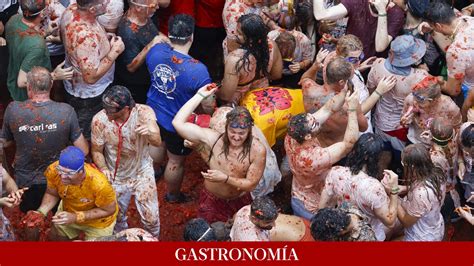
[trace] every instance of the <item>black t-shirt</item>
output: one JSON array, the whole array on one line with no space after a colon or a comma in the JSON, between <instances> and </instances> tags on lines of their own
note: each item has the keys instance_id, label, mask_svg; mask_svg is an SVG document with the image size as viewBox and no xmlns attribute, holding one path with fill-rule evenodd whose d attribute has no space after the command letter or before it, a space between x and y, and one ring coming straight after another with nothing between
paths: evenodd
<instances>
[{"instance_id":1,"label":"black t-shirt","mask_svg":"<svg viewBox=\"0 0 474 266\"><path fill-rule=\"evenodd\" d=\"M148 43L152 41L154 37L158 35L159 33L155 25L149 20L147 24L143 26L139 26L136 24L129 21L125 14L119 23L117 30L117 35L121 37L125 45L125 50L118 58L116 62L116 78L126 84L137 85L143 85L150 84L150 78L145 62L133 73L128 72L126 66L132 62L135 57L139 54Z\"/></svg>"},{"instance_id":2,"label":"black t-shirt","mask_svg":"<svg viewBox=\"0 0 474 266\"><path fill-rule=\"evenodd\" d=\"M9 141L12 140L16 143L15 166L15 179L19 187L30 186L34 184L46 184L46 180L44 176L45 169L53 162L58 160L61 149L62 150L80 137L81 133L76 114L73 108L68 104L51 101L37 103L28 100L24 102L19 102L15 101L9 104L5 112L4 118L3 129L1 137Z\"/></svg>"},{"instance_id":3,"label":"black t-shirt","mask_svg":"<svg viewBox=\"0 0 474 266\"><path fill-rule=\"evenodd\" d=\"M5 26L8 21L13 15L17 14L19 6L19 2L16 0L0 0L0 20Z\"/></svg>"}]
</instances>

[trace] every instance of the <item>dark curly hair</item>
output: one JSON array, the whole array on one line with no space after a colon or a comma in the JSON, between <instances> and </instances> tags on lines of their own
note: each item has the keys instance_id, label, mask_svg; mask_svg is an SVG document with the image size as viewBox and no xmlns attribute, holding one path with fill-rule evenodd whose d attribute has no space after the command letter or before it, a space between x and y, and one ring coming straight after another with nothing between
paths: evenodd
<instances>
[{"instance_id":1,"label":"dark curly hair","mask_svg":"<svg viewBox=\"0 0 474 266\"><path fill-rule=\"evenodd\" d=\"M271 221L277 218L278 214L278 209L274 201L267 196L261 196L263 197L258 197L254 199L251 205L251 214L255 217L261 220L266 221Z\"/></svg>"},{"instance_id":2,"label":"dark curly hair","mask_svg":"<svg viewBox=\"0 0 474 266\"><path fill-rule=\"evenodd\" d=\"M344 211L340 209L332 208L322 208L312 217L310 226L311 234L314 239L318 241L337 241L341 240L341 232L345 230L349 226L351 219L349 215Z\"/></svg>"},{"instance_id":3,"label":"dark curly hair","mask_svg":"<svg viewBox=\"0 0 474 266\"><path fill-rule=\"evenodd\" d=\"M416 183L422 183L433 191L439 202L443 200L443 195L441 187L446 180L446 176L442 170L434 165L432 161L428 150L421 144L412 144L404 148L402 155L402 160L404 167L404 176L406 180L409 192Z\"/></svg>"},{"instance_id":4,"label":"dark curly hair","mask_svg":"<svg viewBox=\"0 0 474 266\"><path fill-rule=\"evenodd\" d=\"M378 163L384 146L383 140L379 136L372 133L367 133L360 136L351 152L349 154L347 158L346 166L350 167L351 172L354 176L359 173L366 164L367 167L367 174L372 177L379 179L381 177Z\"/></svg>"},{"instance_id":5,"label":"dark curly hair","mask_svg":"<svg viewBox=\"0 0 474 266\"><path fill-rule=\"evenodd\" d=\"M293 116L290 120L287 127L287 131L289 136L294 139L300 144L304 143L305 137L306 135L311 133L311 131L307 124L307 113L300 113L300 114Z\"/></svg>"},{"instance_id":6,"label":"dark curly hair","mask_svg":"<svg viewBox=\"0 0 474 266\"><path fill-rule=\"evenodd\" d=\"M216 241L216 237L214 233L214 231L207 222L207 221L201 218L196 218L191 220L186 224L186 225L184 229L184 233L183 237L185 241L201 241L205 242L212 241Z\"/></svg>"},{"instance_id":7,"label":"dark curly hair","mask_svg":"<svg viewBox=\"0 0 474 266\"><path fill-rule=\"evenodd\" d=\"M264 76L268 76L268 66L270 58L268 42L267 40L268 28L260 16L253 14L244 14L238 20L238 24L240 22L241 30L245 37L244 43L240 47L245 50L243 57L236 63L236 70L238 73L242 69L250 73L250 54L256 59L255 79L258 79Z\"/></svg>"},{"instance_id":8,"label":"dark curly hair","mask_svg":"<svg viewBox=\"0 0 474 266\"><path fill-rule=\"evenodd\" d=\"M468 148L472 148L470 147L474 146L474 125L472 124L471 124L462 132L461 133L461 141L462 145Z\"/></svg>"}]
</instances>

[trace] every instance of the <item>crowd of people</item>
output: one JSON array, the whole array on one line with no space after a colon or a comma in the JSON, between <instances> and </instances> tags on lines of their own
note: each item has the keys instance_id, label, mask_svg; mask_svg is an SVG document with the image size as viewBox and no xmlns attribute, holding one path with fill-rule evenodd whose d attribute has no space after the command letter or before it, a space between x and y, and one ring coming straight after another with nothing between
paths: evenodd
<instances>
[{"instance_id":1,"label":"crowd of people","mask_svg":"<svg viewBox=\"0 0 474 266\"><path fill-rule=\"evenodd\" d=\"M197 216L189 220L183 232L185 241L441 241L446 239L446 225L465 220L474 226L474 168L474 5L472 1L418 0L36 0L0 0L0 100L3 121L0 136L0 208L20 208L26 240L38 240L40 228L51 219L50 241L156 241L160 239L160 222L159 197L171 204L183 204L192 200L182 189L188 156L194 152L208 165L201 172L203 183L198 202ZM0 209L0 241L18 240L8 219ZM127 212L133 196L142 228L128 228ZM289 191L288 209L278 205L273 199ZM158 195L157 181L163 175L167 193ZM14 155L5 154L4 149L13 146Z\"/></svg>"}]
</instances>

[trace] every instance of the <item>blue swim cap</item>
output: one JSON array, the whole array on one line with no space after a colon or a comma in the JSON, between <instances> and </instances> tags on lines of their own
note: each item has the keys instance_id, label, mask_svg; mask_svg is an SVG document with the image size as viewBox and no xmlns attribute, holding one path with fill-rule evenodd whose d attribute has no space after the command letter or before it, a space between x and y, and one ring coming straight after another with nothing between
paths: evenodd
<instances>
[{"instance_id":1,"label":"blue swim cap","mask_svg":"<svg viewBox=\"0 0 474 266\"><path fill-rule=\"evenodd\" d=\"M59 165L65 168L75 171L79 170L84 167L85 156L82 150L74 146L69 146L62 151L59 158Z\"/></svg>"}]
</instances>

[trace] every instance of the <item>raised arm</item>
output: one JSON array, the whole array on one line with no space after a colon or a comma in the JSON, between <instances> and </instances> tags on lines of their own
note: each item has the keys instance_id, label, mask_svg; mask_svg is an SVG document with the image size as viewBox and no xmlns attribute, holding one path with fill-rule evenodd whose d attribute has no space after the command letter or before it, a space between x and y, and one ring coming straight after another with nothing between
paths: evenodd
<instances>
[{"instance_id":1,"label":"raised arm","mask_svg":"<svg viewBox=\"0 0 474 266\"><path fill-rule=\"evenodd\" d=\"M372 3L378 11L378 18L376 34L375 41L375 47L377 52L383 52L389 45L393 38L388 32L388 17L386 9L389 1L387 0L374 0Z\"/></svg>"},{"instance_id":2,"label":"raised arm","mask_svg":"<svg viewBox=\"0 0 474 266\"><path fill-rule=\"evenodd\" d=\"M316 57L315 61L311 66L302 76L300 80L300 84L301 82L301 81L307 78L314 80L316 79L316 75L319 70L322 69L323 65L322 63L327 56L330 52L329 50L324 49L320 49Z\"/></svg>"},{"instance_id":3,"label":"raised arm","mask_svg":"<svg viewBox=\"0 0 474 266\"><path fill-rule=\"evenodd\" d=\"M165 42L169 43L169 39L161 33L158 34L158 35L154 37L152 41L146 45L138 55L133 59L131 63L126 66L128 71L132 73L136 71L145 61L148 53L151 48L158 43Z\"/></svg>"},{"instance_id":4,"label":"raised arm","mask_svg":"<svg viewBox=\"0 0 474 266\"><path fill-rule=\"evenodd\" d=\"M358 100L359 97L357 92L355 92L347 98L348 104L348 109L347 113L348 117L348 121L343 141L334 144L324 149L331 155L331 163L333 164L339 161L348 154L357 140L359 136L359 129L357 113L357 109L359 105Z\"/></svg>"},{"instance_id":5,"label":"raised arm","mask_svg":"<svg viewBox=\"0 0 474 266\"><path fill-rule=\"evenodd\" d=\"M369 112L375 105L378 101L384 94L392 89L393 89L396 84L397 80L394 76L390 76L392 77L384 77L379 83L377 87L373 92L361 105L361 109L363 114L365 114Z\"/></svg>"},{"instance_id":6,"label":"raised arm","mask_svg":"<svg viewBox=\"0 0 474 266\"><path fill-rule=\"evenodd\" d=\"M344 17L348 15L348 11L343 4L339 4L332 7L326 9L324 6L324 0L313 0L313 10L314 16L316 20L336 20Z\"/></svg>"},{"instance_id":7,"label":"raised arm","mask_svg":"<svg viewBox=\"0 0 474 266\"><path fill-rule=\"evenodd\" d=\"M173 119L172 123L178 134L183 138L196 143L202 142L207 144L212 145L216 133L213 130L199 127L199 126L186 121L192 113L199 105L203 99L211 95L217 91L217 87L213 88L209 85L205 85L199 89L197 93L180 109ZM212 88L209 91L208 88Z\"/></svg>"},{"instance_id":8,"label":"raised arm","mask_svg":"<svg viewBox=\"0 0 474 266\"><path fill-rule=\"evenodd\" d=\"M346 96L347 92L347 88L346 88L341 91L341 92L337 94L328 101L326 102L322 108L317 111L313 113L308 113L319 123L319 127L316 127L319 129L320 126L325 123L328 118L333 114L341 109L345 101Z\"/></svg>"}]
</instances>

